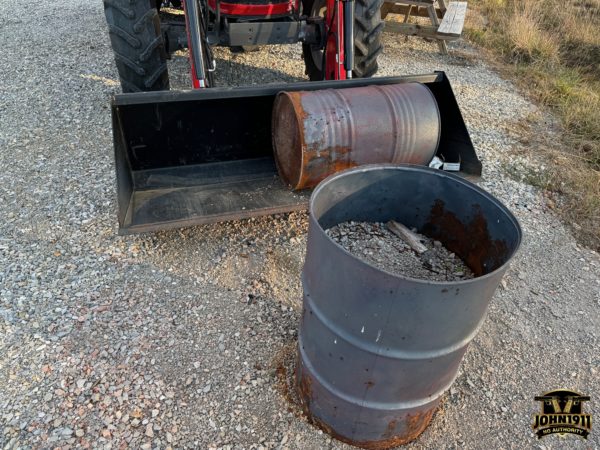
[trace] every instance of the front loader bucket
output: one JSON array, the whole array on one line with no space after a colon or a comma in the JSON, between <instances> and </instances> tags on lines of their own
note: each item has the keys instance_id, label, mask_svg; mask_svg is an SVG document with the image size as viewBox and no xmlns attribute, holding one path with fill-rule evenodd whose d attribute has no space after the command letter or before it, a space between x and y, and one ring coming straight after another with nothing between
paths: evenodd
<instances>
[{"instance_id":1,"label":"front loader bucket","mask_svg":"<svg viewBox=\"0 0 600 450\"><path fill-rule=\"evenodd\" d=\"M144 232L279 213L307 208L309 192L292 192L278 177L273 154L271 134L271 115L276 94L282 91L301 91L413 82L423 82L433 93L439 107L441 119L440 143L436 154L448 163L459 163L462 174L477 176L481 174L481 164L476 155L448 79L442 71L426 75L283 84L237 88L214 88L189 91L166 91L116 95L112 103L112 114L117 178L119 230L121 234Z\"/></svg>"}]
</instances>

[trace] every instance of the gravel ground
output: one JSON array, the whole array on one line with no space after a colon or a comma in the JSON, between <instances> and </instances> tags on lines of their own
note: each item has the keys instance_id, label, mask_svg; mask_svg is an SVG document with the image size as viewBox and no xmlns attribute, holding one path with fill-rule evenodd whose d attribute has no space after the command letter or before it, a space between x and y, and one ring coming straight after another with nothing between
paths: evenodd
<instances>
[{"instance_id":1,"label":"gravel ground","mask_svg":"<svg viewBox=\"0 0 600 450\"><path fill-rule=\"evenodd\" d=\"M307 424L288 403L286 371L296 337L301 295L299 276L303 261L307 222L304 212L132 237L117 236L109 99L119 88L100 1L62 0L0 3L0 80L0 441L2 448L294 448L299 449L348 448ZM440 69L448 72L485 171L481 185L503 200L521 220L525 235L523 246L491 305L488 318L466 355L460 374L430 426L411 448L599 448L600 432L594 429L587 443L573 437L536 440L531 431L532 416L540 409L533 397L553 388L570 388L592 396L586 408L599 415L600 260L598 254L578 244L550 210L543 192L518 180L516 175L534 171L540 164L515 136L514 128L532 116L541 117L539 134L553 139L552 122L481 62L475 52L462 44L451 44L452 56L439 56L435 44L386 35L380 75L419 73ZM268 48L256 53L233 55L226 49L218 50L218 82L231 85L303 79L299 46ZM188 87L187 62L182 54L170 61L173 87Z\"/></svg>"},{"instance_id":2,"label":"gravel ground","mask_svg":"<svg viewBox=\"0 0 600 450\"><path fill-rule=\"evenodd\" d=\"M366 261L378 268L391 273L418 279L437 281L456 281L470 279L474 276L472 272L459 257L445 248L442 243L417 233L413 230L415 238L425 247L424 253L419 254L403 239L391 232L384 223L355 222L351 221L339 224L326 230L327 235L353 255Z\"/></svg>"}]
</instances>

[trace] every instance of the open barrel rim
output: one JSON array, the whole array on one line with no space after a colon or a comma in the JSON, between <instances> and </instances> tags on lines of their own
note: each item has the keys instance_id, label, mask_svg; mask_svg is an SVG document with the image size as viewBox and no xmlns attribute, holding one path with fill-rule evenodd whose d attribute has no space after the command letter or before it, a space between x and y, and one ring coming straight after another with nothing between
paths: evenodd
<instances>
[{"instance_id":1,"label":"open barrel rim","mask_svg":"<svg viewBox=\"0 0 600 450\"><path fill-rule=\"evenodd\" d=\"M319 183L310 196L309 205L309 218L327 238L330 243L334 245L345 254L369 269L393 277L424 285L455 286L467 285L494 277L500 272L505 271L518 251L522 241L522 229L518 220L506 205L485 190L459 176L437 169L409 164L371 164L349 169L332 174ZM485 274L470 279L455 281L439 281L420 279L391 272L380 268L354 255L328 236L320 222L315 216L314 207L316 200L327 186L339 179L361 173L383 170L422 172L425 176L437 176L449 179L460 184L466 189L470 190L484 198L495 206L499 212L503 213L513 225L516 233L516 242L507 255L505 261L496 268Z\"/></svg>"}]
</instances>

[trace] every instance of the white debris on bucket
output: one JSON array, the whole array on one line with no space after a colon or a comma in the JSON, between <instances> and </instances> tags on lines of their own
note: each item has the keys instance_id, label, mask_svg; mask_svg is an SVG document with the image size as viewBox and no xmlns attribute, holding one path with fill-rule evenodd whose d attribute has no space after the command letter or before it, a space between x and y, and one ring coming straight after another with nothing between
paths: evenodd
<instances>
[{"instance_id":1,"label":"white debris on bucket","mask_svg":"<svg viewBox=\"0 0 600 450\"><path fill-rule=\"evenodd\" d=\"M430 168L438 169L446 171L460 171L461 164L459 160L459 162L447 162L435 155L429 164Z\"/></svg>"},{"instance_id":2,"label":"white debris on bucket","mask_svg":"<svg viewBox=\"0 0 600 450\"><path fill-rule=\"evenodd\" d=\"M429 167L436 169L441 169L444 164L444 162L438 157L436 156L435 155L429 164Z\"/></svg>"}]
</instances>

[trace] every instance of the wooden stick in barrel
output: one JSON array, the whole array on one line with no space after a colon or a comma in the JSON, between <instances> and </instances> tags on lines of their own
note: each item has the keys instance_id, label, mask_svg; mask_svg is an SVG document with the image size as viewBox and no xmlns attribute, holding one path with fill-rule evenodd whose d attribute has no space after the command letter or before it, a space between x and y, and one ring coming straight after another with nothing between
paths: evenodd
<instances>
[{"instance_id":1,"label":"wooden stick in barrel","mask_svg":"<svg viewBox=\"0 0 600 450\"><path fill-rule=\"evenodd\" d=\"M419 254L423 254L428 250L426 246L421 243L417 235L414 233L404 225L400 223L393 220L390 220L386 225L388 229L397 236L405 241L413 250Z\"/></svg>"}]
</instances>

